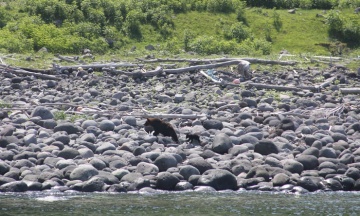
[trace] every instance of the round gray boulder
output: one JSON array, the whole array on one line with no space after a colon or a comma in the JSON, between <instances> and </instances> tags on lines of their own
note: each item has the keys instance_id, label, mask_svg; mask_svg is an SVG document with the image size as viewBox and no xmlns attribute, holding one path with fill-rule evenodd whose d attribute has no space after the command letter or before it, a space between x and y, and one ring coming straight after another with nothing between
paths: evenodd
<instances>
[{"instance_id":1,"label":"round gray boulder","mask_svg":"<svg viewBox=\"0 0 360 216\"><path fill-rule=\"evenodd\" d=\"M53 119L54 117L54 116L48 108L41 106L37 106L32 112L30 116L33 117L39 116L42 119Z\"/></svg>"},{"instance_id":2,"label":"round gray boulder","mask_svg":"<svg viewBox=\"0 0 360 216\"><path fill-rule=\"evenodd\" d=\"M177 161L175 157L172 154L168 153L164 153L160 155L160 156L155 159L154 164L158 167L160 172L166 171L168 168L172 167L176 167L178 162Z\"/></svg>"},{"instance_id":3,"label":"round gray boulder","mask_svg":"<svg viewBox=\"0 0 360 216\"><path fill-rule=\"evenodd\" d=\"M215 134L214 140L212 146L212 150L217 153L221 154L228 153L229 149L233 147L233 145L231 140L228 135L227 135L224 133L220 133L216 135Z\"/></svg>"},{"instance_id":4,"label":"round gray boulder","mask_svg":"<svg viewBox=\"0 0 360 216\"><path fill-rule=\"evenodd\" d=\"M196 158L192 158L188 161L188 165L189 165L193 166L199 170L200 174L202 174L206 171L210 169L213 169L213 166L203 158L201 157L194 157Z\"/></svg>"},{"instance_id":5,"label":"round gray boulder","mask_svg":"<svg viewBox=\"0 0 360 216\"><path fill-rule=\"evenodd\" d=\"M137 124L136 118L132 116L126 116L122 118L125 123L127 124L135 127Z\"/></svg>"},{"instance_id":6,"label":"round gray boulder","mask_svg":"<svg viewBox=\"0 0 360 216\"><path fill-rule=\"evenodd\" d=\"M190 176L195 175L200 175L200 174L199 170L195 167L190 165L186 165L181 167L180 166L179 174L183 176L185 180L188 180Z\"/></svg>"},{"instance_id":7,"label":"round gray boulder","mask_svg":"<svg viewBox=\"0 0 360 216\"><path fill-rule=\"evenodd\" d=\"M85 120L81 125L82 128L85 129L90 126L91 126L97 127L97 122L94 120Z\"/></svg>"},{"instance_id":8,"label":"round gray boulder","mask_svg":"<svg viewBox=\"0 0 360 216\"><path fill-rule=\"evenodd\" d=\"M103 191L103 190L105 183L105 178L97 176L95 176L88 180L89 181L84 182L82 189L83 192L88 192Z\"/></svg>"},{"instance_id":9,"label":"round gray boulder","mask_svg":"<svg viewBox=\"0 0 360 216\"><path fill-rule=\"evenodd\" d=\"M305 171L306 170L311 170L315 169L319 166L319 162L317 158L318 157L316 157L312 155L299 155L295 160L299 162L303 165Z\"/></svg>"},{"instance_id":10,"label":"round gray boulder","mask_svg":"<svg viewBox=\"0 0 360 216\"><path fill-rule=\"evenodd\" d=\"M3 175L9 171L11 167L10 167L9 163L8 165L5 161L0 161L0 175Z\"/></svg>"},{"instance_id":11,"label":"round gray boulder","mask_svg":"<svg viewBox=\"0 0 360 216\"><path fill-rule=\"evenodd\" d=\"M204 120L202 123L203 127L207 130L212 129L221 130L223 129L223 125L221 121L217 120Z\"/></svg>"},{"instance_id":12,"label":"round gray boulder","mask_svg":"<svg viewBox=\"0 0 360 216\"><path fill-rule=\"evenodd\" d=\"M181 181L174 175L168 172L160 172L156 177L156 187L157 189L166 190L174 190L176 185Z\"/></svg>"},{"instance_id":13,"label":"round gray boulder","mask_svg":"<svg viewBox=\"0 0 360 216\"><path fill-rule=\"evenodd\" d=\"M137 164L136 168L136 172L140 173L144 175L150 175L148 174L157 175L159 171L159 169L156 165L149 163L143 162L141 162Z\"/></svg>"},{"instance_id":14,"label":"round gray boulder","mask_svg":"<svg viewBox=\"0 0 360 216\"><path fill-rule=\"evenodd\" d=\"M113 131L115 127L115 126L114 122L113 122L109 120L104 120L100 122L99 125L100 130L105 131Z\"/></svg>"},{"instance_id":15,"label":"round gray boulder","mask_svg":"<svg viewBox=\"0 0 360 216\"><path fill-rule=\"evenodd\" d=\"M289 176L285 175L287 174L282 173L278 173L278 175L277 173L271 181L273 184L273 186L282 186L288 183L290 179Z\"/></svg>"},{"instance_id":16,"label":"round gray boulder","mask_svg":"<svg viewBox=\"0 0 360 216\"><path fill-rule=\"evenodd\" d=\"M319 177L307 176L303 176L305 177L301 177L297 184L297 186L300 186L311 192L315 191L319 189L320 178Z\"/></svg>"},{"instance_id":17,"label":"round gray boulder","mask_svg":"<svg viewBox=\"0 0 360 216\"><path fill-rule=\"evenodd\" d=\"M66 159L73 159L80 154L78 151L78 150L72 148L66 147L68 148L65 148L59 152L60 153L56 156Z\"/></svg>"},{"instance_id":18,"label":"round gray boulder","mask_svg":"<svg viewBox=\"0 0 360 216\"><path fill-rule=\"evenodd\" d=\"M3 192L24 192L28 190L28 187L26 183L22 181L15 181L7 183L6 183L0 186L0 191Z\"/></svg>"},{"instance_id":19,"label":"round gray boulder","mask_svg":"<svg viewBox=\"0 0 360 216\"><path fill-rule=\"evenodd\" d=\"M256 152L263 155L267 155L273 153L277 154L279 151L278 147L270 140L264 140L266 139L258 141L255 145L254 152Z\"/></svg>"},{"instance_id":20,"label":"round gray boulder","mask_svg":"<svg viewBox=\"0 0 360 216\"><path fill-rule=\"evenodd\" d=\"M205 171L201 176L198 181L198 185L209 186L213 187L216 190L225 190L227 189L234 190L238 189L237 184L236 176L234 175L230 172L226 170L220 169L212 169Z\"/></svg>"},{"instance_id":21,"label":"round gray boulder","mask_svg":"<svg viewBox=\"0 0 360 216\"><path fill-rule=\"evenodd\" d=\"M79 127L75 126L73 123L67 122L66 122L58 124L54 129L54 132L62 131L66 131L69 134L75 134L79 132L81 132Z\"/></svg>"},{"instance_id":22,"label":"round gray boulder","mask_svg":"<svg viewBox=\"0 0 360 216\"><path fill-rule=\"evenodd\" d=\"M70 175L70 180L77 180L86 181L92 177L95 176L99 173L98 170L91 165L87 164L83 164L81 165L80 165L73 170Z\"/></svg>"},{"instance_id":23,"label":"round gray boulder","mask_svg":"<svg viewBox=\"0 0 360 216\"><path fill-rule=\"evenodd\" d=\"M304 169L304 168L303 164L293 159L286 159L281 161L283 166L283 169L288 171L292 173L296 173L301 174L301 173Z\"/></svg>"}]
</instances>

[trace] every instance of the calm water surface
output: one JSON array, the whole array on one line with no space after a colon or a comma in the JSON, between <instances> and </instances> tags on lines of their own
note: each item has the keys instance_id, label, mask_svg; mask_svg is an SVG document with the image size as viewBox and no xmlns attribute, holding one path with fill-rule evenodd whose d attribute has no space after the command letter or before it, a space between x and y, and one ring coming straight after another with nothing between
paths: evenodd
<instances>
[{"instance_id":1,"label":"calm water surface","mask_svg":"<svg viewBox=\"0 0 360 216\"><path fill-rule=\"evenodd\" d=\"M148 216L157 215L262 215L337 215L341 216L354 215L360 215L360 192L323 192L299 195L293 194L262 192L227 192L207 193L193 192L140 194L136 193L119 193L115 194L103 193L53 192L9 193L0 193L0 216L19 215L47 215L51 216L70 215L144 215Z\"/></svg>"}]
</instances>

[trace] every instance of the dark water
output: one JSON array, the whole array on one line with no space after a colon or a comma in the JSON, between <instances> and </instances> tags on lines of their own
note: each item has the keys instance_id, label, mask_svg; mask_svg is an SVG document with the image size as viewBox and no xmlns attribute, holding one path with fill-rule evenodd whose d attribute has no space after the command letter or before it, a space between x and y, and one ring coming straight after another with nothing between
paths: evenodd
<instances>
[{"instance_id":1,"label":"dark water","mask_svg":"<svg viewBox=\"0 0 360 216\"><path fill-rule=\"evenodd\" d=\"M51 216L64 215L177 215L284 215L337 215L341 216L354 215L360 215L360 193L344 192L326 192L297 195L293 194L262 192L226 192L208 193L192 192L170 193L136 194L126 193L117 194L99 193L70 193L42 192L40 193L18 193L0 194L0 216L17 215L47 215Z\"/></svg>"}]
</instances>

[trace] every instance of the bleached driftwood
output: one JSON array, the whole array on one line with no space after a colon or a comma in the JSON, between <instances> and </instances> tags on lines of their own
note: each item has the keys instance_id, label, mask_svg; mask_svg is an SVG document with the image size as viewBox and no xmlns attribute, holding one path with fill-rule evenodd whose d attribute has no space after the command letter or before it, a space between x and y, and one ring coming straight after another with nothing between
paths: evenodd
<instances>
[{"instance_id":1,"label":"bleached driftwood","mask_svg":"<svg viewBox=\"0 0 360 216\"><path fill-rule=\"evenodd\" d=\"M336 75L327 79L322 83L320 85L316 85L315 87L320 90L328 86L336 79Z\"/></svg>"},{"instance_id":2,"label":"bleached driftwood","mask_svg":"<svg viewBox=\"0 0 360 216\"><path fill-rule=\"evenodd\" d=\"M240 110L240 106L237 104L229 104L222 106L217 109L216 111L221 111L227 109L239 108Z\"/></svg>"},{"instance_id":3,"label":"bleached driftwood","mask_svg":"<svg viewBox=\"0 0 360 216\"><path fill-rule=\"evenodd\" d=\"M312 56L312 58L316 58L326 60L332 61L330 60L335 61L339 61L343 59L340 57L326 56Z\"/></svg>"},{"instance_id":4,"label":"bleached driftwood","mask_svg":"<svg viewBox=\"0 0 360 216\"><path fill-rule=\"evenodd\" d=\"M340 92L343 94L360 94L360 88L353 87L355 88L340 88Z\"/></svg>"},{"instance_id":5,"label":"bleached driftwood","mask_svg":"<svg viewBox=\"0 0 360 216\"><path fill-rule=\"evenodd\" d=\"M110 115L117 114L121 116L130 116L144 118L174 118L191 119L195 119L205 117L207 116L204 114L173 114L153 113L134 114L130 113L120 113L116 111L107 111L105 110L99 111L88 109L82 109L79 111L67 111L67 113L78 114L95 114Z\"/></svg>"},{"instance_id":6,"label":"bleached driftwood","mask_svg":"<svg viewBox=\"0 0 360 216\"><path fill-rule=\"evenodd\" d=\"M269 60L262 59L250 58L240 58L243 60L247 61L251 63L263 64L280 65L290 65L292 66L297 64L299 62L295 61L285 61Z\"/></svg>"},{"instance_id":7,"label":"bleached driftwood","mask_svg":"<svg viewBox=\"0 0 360 216\"><path fill-rule=\"evenodd\" d=\"M59 58L61 60L73 63L79 63L78 58L79 57L70 57L72 58L64 56L63 56L59 54L55 54L55 57Z\"/></svg>"},{"instance_id":8,"label":"bleached driftwood","mask_svg":"<svg viewBox=\"0 0 360 216\"><path fill-rule=\"evenodd\" d=\"M219 84L222 82L213 78L207 74L206 75L206 71L205 73L202 69L200 72L201 74L215 83L219 83Z\"/></svg>"},{"instance_id":9,"label":"bleached driftwood","mask_svg":"<svg viewBox=\"0 0 360 216\"><path fill-rule=\"evenodd\" d=\"M275 85L264 84L256 83L248 83L247 85L250 87L254 87L260 89L272 89L282 91L301 91L301 89L296 87L281 86Z\"/></svg>"},{"instance_id":10,"label":"bleached driftwood","mask_svg":"<svg viewBox=\"0 0 360 216\"><path fill-rule=\"evenodd\" d=\"M229 86L227 85L232 86L239 87L239 84L227 83L226 82L217 80L206 74L206 71L205 73L202 69L199 73L203 75L210 80L215 84L225 86Z\"/></svg>"},{"instance_id":11,"label":"bleached driftwood","mask_svg":"<svg viewBox=\"0 0 360 216\"><path fill-rule=\"evenodd\" d=\"M31 72L21 69L13 67L12 67L5 65L0 65L2 68L3 66L3 70L7 71L7 72L19 75L26 75L33 76L44 79L57 80L61 80L61 78L51 75L44 74L40 73Z\"/></svg>"},{"instance_id":12,"label":"bleached driftwood","mask_svg":"<svg viewBox=\"0 0 360 216\"><path fill-rule=\"evenodd\" d=\"M125 71L115 70L111 68L104 68L103 71L108 71L112 73L119 74L119 75L122 74L135 77L139 77L144 76L146 77L155 76L162 73L163 71L162 67L159 66L152 70L149 71L143 70L136 72L129 72Z\"/></svg>"},{"instance_id":13,"label":"bleached driftwood","mask_svg":"<svg viewBox=\"0 0 360 216\"><path fill-rule=\"evenodd\" d=\"M251 58L227 58L207 59L172 59L168 58L164 59L147 59L137 58L137 60L147 63L166 62L187 62L193 64L201 64L206 63L210 64L215 63L233 61L247 61L251 63L266 64L270 64L289 65L294 65L298 63L295 61L282 61L270 60Z\"/></svg>"},{"instance_id":14,"label":"bleached driftwood","mask_svg":"<svg viewBox=\"0 0 360 216\"><path fill-rule=\"evenodd\" d=\"M174 69L163 69L163 71L169 74L177 74L185 72L198 70L205 69L210 69L232 65L236 65L243 64L249 65L249 62L248 62L244 60L241 60L237 59L239 60L234 60L223 62L211 64L201 65L189 66L189 67Z\"/></svg>"},{"instance_id":15,"label":"bleached driftwood","mask_svg":"<svg viewBox=\"0 0 360 216\"><path fill-rule=\"evenodd\" d=\"M137 64L122 62L124 63L116 63L98 64L92 64L76 65L66 66L62 66L55 64L53 64L53 69L57 71L58 72L62 72L62 71L71 69L75 70L80 67L84 69L92 68L94 69L109 68L114 67L112 68L123 67L140 67L140 68L144 66L143 64Z\"/></svg>"}]
</instances>

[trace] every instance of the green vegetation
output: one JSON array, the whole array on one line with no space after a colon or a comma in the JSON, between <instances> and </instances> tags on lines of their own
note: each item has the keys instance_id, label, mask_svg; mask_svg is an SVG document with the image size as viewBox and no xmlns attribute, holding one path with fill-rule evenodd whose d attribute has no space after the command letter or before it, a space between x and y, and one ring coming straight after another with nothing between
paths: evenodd
<instances>
[{"instance_id":1,"label":"green vegetation","mask_svg":"<svg viewBox=\"0 0 360 216\"><path fill-rule=\"evenodd\" d=\"M12 106L10 103L0 100L0 108L11 108Z\"/></svg>"},{"instance_id":2,"label":"green vegetation","mask_svg":"<svg viewBox=\"0 0 360 216\"><path fill-rule=\"evenodd\" d=\"M54 119L57 120L69 120L70 122L74 122L79 119L92 119L92 117L84 114L71 114L67 113L64 111L58 111L54 112Z\"/></svg>"},{"instance_id":3,"label":"green vegetation","mask_svg":"<svg viewBox=\"0 0 360 216\"><path fill-rule=\"evenodd\" d=\"M346 52L359 52L360 24L359 14L354 14L354 8L360 7L360 0L235 0L79 0L20 0L16 1L8 0L1 0L0 5L0 53L33 53L45 46L50 53L77 54L87 47L94 53L101 54L130 52L131 48L135 46L141 49L149 44L153 44L157 50L161 50L166 54L180 54L186 52L194 52L201 55L219 54L240 55L268 55L285 49L294 54L306 53L342 55ZM338 48L336 44L342 44L342 52L331 52L331 46ZM290 14L287 9L298 8L294 14Z\"/></svg>"}]
</instances>

